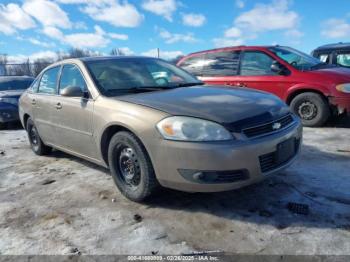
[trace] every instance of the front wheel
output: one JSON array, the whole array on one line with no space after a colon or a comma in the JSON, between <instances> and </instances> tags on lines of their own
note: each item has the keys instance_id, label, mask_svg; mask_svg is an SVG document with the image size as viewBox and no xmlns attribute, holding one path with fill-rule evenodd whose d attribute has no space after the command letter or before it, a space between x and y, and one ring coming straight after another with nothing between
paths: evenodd
<instances>
[{"instance_id":1,"label":"front wheel","mask_svg":"<svg viewBox=\"0 0 350 262\"><path fill-rule=\"evenodd\" d=\"M301 118L303 125L309 127L318 127L324 125L327 121L330 115L330 109L328 104L326 100L320 95L316 93L310 92L306 92L298 95L292 100L290 106L292 111Z\"/></svg>"},{"instance_id":2,"label":"front wheel","mask_svg":"<svg viewBox=\"0 0 350 262\"><path fill-rule=\"evenodd\" d=\"M30 145L34 153L41 156L42 155L46 155L50 153L52 149L51 147L46 146L43 142L40 137L37 129L33 121L29 118L27 121L26 129L28 136L28 140L29 138Z\"/></svg>"},{"instance_id":3,"label":"front wheel","mask_svg":"<svg viewBox=\"0 0 350 262\"><path fill-rule=\"evenodd\" d=\"M136 202L141 202L153 193L155 192L159 185L155 175L151 161L145 148L136 136L129 132L123 132L115 133L110 142L108 152L108 160L111 173L115 183L121 193L129 199Z\"/></svg>"}]
</instances>

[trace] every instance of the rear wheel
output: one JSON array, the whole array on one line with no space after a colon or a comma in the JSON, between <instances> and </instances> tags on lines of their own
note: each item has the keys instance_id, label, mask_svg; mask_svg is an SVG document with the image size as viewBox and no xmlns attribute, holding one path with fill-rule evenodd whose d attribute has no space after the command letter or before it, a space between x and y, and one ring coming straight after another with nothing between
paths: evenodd
<instances>
[{"instance_id":1,"label":"rear wheel","mask_svg":"<svg viewBox=\"0 0 350 262\"><path fill-rule=\"evenodd\" d=\"M159 185L155 175L151 161L145 148L136 136L131 133L122 131L115 134L112 138L109 145L108 156L109 166L115 183L122 194L132 201L140 202L144 200L149 196L156 191Z\"/></svg>"},{"instance_id":2,"label":"rear wheel","mask_svg":"<svg viewBox=\"0 0 350 262\"><path fill-rule=\"evenodd\" d=\"M290 106L293 112L298 115L301 119L304 126L311 127L316 127L324 125L327 121L330 115L330 108L326 100L320 95L316 93L310 92L306 92L298 95L292 100Z\"/></svg>"},{"instance_id":3,"label":"rear wheel","mask_svg":"<svg viewBox=\"0 0 350 262\"><path fill-rule=\"evenodd\" d=\"M0 130L7 128L6 127L6 123L1 123L0 121Z\"/></svg>"},{"instance_id":4,"label":"rear wheel","mask_svg":"<svg viewBox=\"0 0 350 262\"><path fill-rule=\"evenodd\" d=\"M27 121L27 125L26 128L30 145L34 153L38 155L46 155L50 153L52 149L51 147L46 146L43 142L40 137L37 129L35 126L34 122L29 118Z\"/></svg>"}]
</instances>

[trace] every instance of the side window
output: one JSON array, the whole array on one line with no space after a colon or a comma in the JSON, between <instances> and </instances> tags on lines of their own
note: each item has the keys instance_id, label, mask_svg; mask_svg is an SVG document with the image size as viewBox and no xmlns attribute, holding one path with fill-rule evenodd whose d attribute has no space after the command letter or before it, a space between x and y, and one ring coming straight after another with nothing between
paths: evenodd
<instances>
[{"instance_id":1,"label":"side window","mask_svg":"<svg viewBox=\"0 0 350 262\"><path fill-rule=\"evenodd\" d=\"M325 63L329 63L330 55L328 54L319 54L318 57L321 62Z\"/></svg>"},{"instance_id":2,"label":"side window","mask_svg":"<svg viewBox=\"0 0 350 262\"><path fill-rule=\"evenodd\" d=\"M344 53L340 54L337 54L336 59L337 57L337 64L341 66L350 67L350 53Z\"/></svg>"},{"instance_id":3,"label":"side window","mask_svg":"<svg viewBox=\"0 0 350 262\"><path fill-rule=\"evenodd\" d=\"M68 65L64 65L61 74L60 82L59 87L59 91L61 94L61 91L70 86L79 86L84 93L87 90L85 81L79 69L76 65L70 65L72 64Z\"/></svg>"},{"instance_id":4,"label":"side window","mask_svg":"<svg viewBox=\"0 0 350 262\"><path fill-rule=\"evenodd\" d=\"M38 77L38 79L37 77L31 85L30 84L29 91L34 93L37 92L40 80L40 77Z\"/></svg>"},{"instance_id":5,"label":"side window","mask_svg":"<svg viewBox=\"0 0 350 262\"><path fill-rule=\"evenodd\" d=\"M187 59L179 65L181 67L188 72L194 75L201 75L202 73L203 66L205 62L205 58L204 55L197 55L199 56L194 56Z\"/></svg>"},{"instance_id":6,"label":"side window","mask_svg":"<svg viewBox=\"0 0 350 262\"><path fill-rule=\"evenodd\" d=\"M206 76L234 76L238 74L239 62L239 58L240 52L238 51L223 51L225 52L220 52L208 53L206 56L206 60L203 71L203 75Z\"/></svg>"},{"instance_id":7,"label":"side window","mask_svg":"<svg viewBox=\"0 0 350 262\"><path fill-rule=\"evenodd\" d=\"M38 93L52 94L56 94L57 79L60 68L61 67L55 67L50 69L49 69L43 73L39 86Z\"/></svg>"},{"instance_id":8,"label":"side window","mask_svg":"<svg viewBox=\"0 0 350 262\"><path fill-rule=\"evenodd\" d=\"M253 76L272 75L276 75L278 74L272 71L271 70L271 66L272 64L275 60L266 54L262 52L256 51L252 51L254 52L245 52L241 63L241 75L248 76Z\"/></svg>"}]
</instances>

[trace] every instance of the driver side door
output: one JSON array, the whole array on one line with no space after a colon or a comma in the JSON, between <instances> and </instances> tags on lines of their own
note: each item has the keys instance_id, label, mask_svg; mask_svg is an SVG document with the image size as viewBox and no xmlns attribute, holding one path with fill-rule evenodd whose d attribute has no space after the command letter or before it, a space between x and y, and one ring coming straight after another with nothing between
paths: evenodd
<instances>
[{"instance_id":1,"label":"driver side door","mask_svg":"<svg viewBox=\"0 0 350 262\"><path fill-rule=\"evenodd\" d=\"M282 98L287 89L295 84L291 75L280 75L275 72L271 71L271 66L275 59L265 53L261 51L252 51L244 51L241 58L240 69L239 75L236 79L237 83L235 84L237 85L260 90L274 94Z\"/></svg>"}]
</instances>

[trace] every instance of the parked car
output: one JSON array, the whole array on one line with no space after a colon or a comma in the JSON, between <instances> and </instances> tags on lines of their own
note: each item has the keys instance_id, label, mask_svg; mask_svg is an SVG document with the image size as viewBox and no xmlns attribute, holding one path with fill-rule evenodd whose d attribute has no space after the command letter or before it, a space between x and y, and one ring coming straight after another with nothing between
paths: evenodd
<instances>
[{"instance_id":1,"label":"parked car","mask_svg":"<svg viewBox=\"0 0 350 262\"><path fill-rule=\"evenodd\" d=\"M26 89L30 86L34 79L35 78L24 76L0 76L0 128L2 128L8 123L12 122L19 121L18 106L18 101L20 96L23 92Z\"/></svg>"},{"instance_id":2,"label":"parked car","mask_svg":"<svg viewBox=\"0 0 350 262\"><path fill-rule=\"evenodd\" d=\"M36 79L31 88L22 95L20 101L20 117L23 125L28 133L31 148L38 155L48 154L53 147L109 168L119 190L128 198L135 201L141 201L154 192L159 185L184 191L199 192L209 192L229 190L255 183L289 166L298 154L302 137L302 127L300 121L279 98L271 94L245 89L231 89L227 87L202 87L202 82L176 66L159 59L139 57L97 57L66 60L52 65L44 70Z\"/></svg>"},{"instance_id":3,"label":"parked car","mask_svg":"<svg viewBox=\"0 0 350 262\"><path fill-rule=\"evenodd\" d=\"M330 44L321 46L312 51L312 55L317 58L324 62L324 63L337 65L343 67L350 68L350 43L339 43L335 44Z\"/></svg>"},{"instance_id":4,"label":"parked car","mask_svg":"<svg viewBox=\"0 0 350 262\"><path fill-rule=\"evenodd\" d=\"M286 102L291 108L292 112L300 116L304 125L313 127L318 126L322 126L332 114L341 114L345 113L350 114L350 70L345 68L341 68L326 64L311 56L289 47L279 46L238 46L205 51L191 54L180 60L177 65L195 75L200 79L208 84L226 85L252 88L272 93L276 95Z\"/></svg>"}]
</instances>

